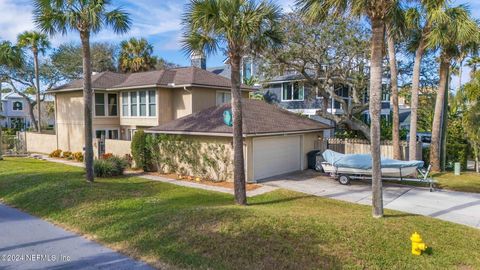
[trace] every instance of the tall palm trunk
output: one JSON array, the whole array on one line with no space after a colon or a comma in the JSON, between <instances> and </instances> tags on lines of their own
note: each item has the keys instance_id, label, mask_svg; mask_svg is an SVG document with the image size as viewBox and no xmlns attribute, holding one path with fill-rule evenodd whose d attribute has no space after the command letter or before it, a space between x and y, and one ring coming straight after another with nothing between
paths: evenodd
<instances>
[{"instance_id":1,"label":"tall palm trunk","mask_svg":"<svg viewBox=\"0 0 480 270\"><path fill-rule=\"evenodd\" d=\"M235 202L240 205L246 205L247 201L246 197L244 155L243 150L243 136L242 113L240 81L240 68L241 58L239 55L231 54L230 57L231 70L232 96L233 129L234 166L234 190Z\"/></svg>"},{"instance_id":2,"label":"tall palm trunk","mask_svg":"<svg viewBox=\"0 0 480 270\"><path fill-rule=\"evenodd\" d=\"M34 123L35 127L39 134L40 132L41 134L41 109L40 90L39 74L38 55L38 51L35 47L33 50L34 60L34 67L36 86L36 101L38 115L37 117L37 121L33 121L36 123Z\"/></svg>"},{"instance_id":3,"label":"tall palm trunk","mask_svg":"<svg viewBox=\"0 0 480 270\"><path fill-rule=\"evenodd\" d=\"M381 158L380 147L380 121L382 85L382 65L384 44L385 28L384 22L379 19L372 19L372 34L371 57L370 86L370 94L369 109L371 121L370 133L371 139L370 138L372 158L372 211L373 217L378 218L383 217L383 201L381 173L381 166L380 162Z\"/></svg>"},{"instance_id":4,"label":"tall palm trunk","mask_svg":"<svg viewBox=\"0 0 480 270\"><path fill-rule=\"evenodd\" d=\"M93 94L91 77L92 73L91 68L90 37L90 32L80 32L81 39L83 58L83 86L84 108L84 117L85 153L86 180L90 182L94 181L93 161L94 157L93 150L93 139L92 116L92 98Z\"/></svg>"},{"instance_id":5,"label":"tall palm trunk","mask_svg":"<svg viewBox=\"0 0 480 270\"><path fill-rule=\"evenodd\" d=\"M437 93L434 113L434 117L432 127L432 135L430 153L430 161L432 165L432 171L437 172L441 170L440 150L441 134L441 124L443 116L444 111L444 107L445 97L447 89L447 84L450 62L448 58L441 56L440 70L439 73L440 78L438 91Z\"/></svg>"},{"instance_id":6,"label":"tall palm trunk","mask_svg":"<svg viewBox=\"0 0 480 270\"><path fill-rule=\"evenodd\" d=\"M422 38L418 47L415 54L415 58L413 70L412 86L411 93L411 103L410 101L411 112L409 140L409 160L415 160L417 157L417 131L418 109L419 91L420 79L421 63L423 56L425 48L425 42L424 38Z\"/></svg>"},{"instance_id":7,"label":"tall palm trunk","mask_svg":"<svg viewBox=\"0 0 480 270\"><path fill-rule=\"evenodd\" d=\"M398 90L398 77L396 56L395 47L395 42L391 32L389 28L387 28L387 38L389 61L391 81L391 91L393 107L392 128L392 135L393 157L395 159L402 159L400 141L400 136L399 125L400 127L399 118L399 113Z\"/></svg>"}]
</instances>

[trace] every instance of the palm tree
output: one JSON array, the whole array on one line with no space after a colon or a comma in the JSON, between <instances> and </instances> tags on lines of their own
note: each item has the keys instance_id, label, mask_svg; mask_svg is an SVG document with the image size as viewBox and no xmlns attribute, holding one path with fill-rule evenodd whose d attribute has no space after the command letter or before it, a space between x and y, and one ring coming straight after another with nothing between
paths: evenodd
<instances>
[{"instance_id":1,"label":"palm tree","mask_svg":"<svg viewBox=\"0 0 480 270\"><path fill-rule=\"evenodd\" d=\"M33 55L34 64L35 82L36 92L37 110L38 114L36 123L34 120L34 125L37 131L41 134L41 110L40 87L39 71L38 58L38 54L40 53L44 54L46 50L50 47L50 43L48 39L47 35L36 31L26 31L18 35L17 40L18 45L23 48L28 48L32 51Z\"/></svg>"},{"instance_id":2,"label":"palm tree","mask_svg":"<svg viewBox=\"0 0 480 270\"><path fill-rule=\"evenodd\" d=\"M82 47L83 69L84 122L85 126L85 155L86 177L87 181L94 182L93 161L93 141L92 118L92 78L90 46L90 39L91 35L97 33L106 26L111 26L116 34L124 33L129 30L131 22L129 16L125 11L118 9L107 10L111 3L111 0L34 0L34 20L37 26L43 32L53 35L60 33L65 35L70 31L75 31L79 32Z\"/></svg>"},{"instance_id":3,"label":"palm tree","mask_svg":"<svg viewBox=\"0 0 480 270\"><path fill-rule=\"evenodd\" d=\"M2 73L2 69L5 67L20 67L23 63L23 54L20 48L16 46L12 46L11 42L5 41L0 42L0 112L3 111L1 100L2 98L2 84L4 79ZM0 160L3 160L2 149L3 144L2 137L2 127L0 124Z\"/></svg>"},{"instance_id":4,"label":"palm tree","mask_svg":"<svg viewBox=\"0 0 480 270\"><path fill-rule=\"evenodd\" d=\"M430 161L432 165L432 171L441 171L440 158L440 147L442 123L442 119L444 116L445 105L448 86L449 71L453 60L455 60L468 52L470 48L477 47L480 41L480 30L475 20L471 18L469 10L463 4L455 7L446 7L444 11L444 19L436 23L432 26L432 30L429 36L428 46L440 49L440 68L439 73L440 81L436 99L433 123L432 126L432 137L430 153Z\"/></svg>"},{"instance_id":5,"label":"palm tree","mask_svg":"<svg viewBox=\"0 0 480 270\"><path fill-rule=\"evenodd\" d=\"M476 55L474 55L467 60L467 66L469 66L471 68L470 77L473 78L473 76L476 72L478 68L480 65L480 56Z\"/></svg>"},{"instance_id":6,"label":"palm tree","mask_svg":"<svg viewBox=\"0 0 480 270\"><path fill-rule=\"evenodd\" d=\"M281 14L279 7L269 2L263 1L259 3L253 0L191 0L183 17L184 31L183 49L188 53L215 53L224 43L231 68L233 128L234 168L234 183L235 203L246 206L245 171L243 148L242 111L240 69L242 57L253 52L259 53L268 48L274 48L280 44L282 35L279 29Z\"/></svg>"},{"instance_id":7,"label":"palm tree","mask_svg":"<svg viewBox=\"0 0 480 270\"><path fill-rule=\"evenodd\" d=\"M391 94L393 106L392 121L392 136L393 158L399 160L402 158L400 142L400 131L399 108L399 103L398 99L399 95L398 84L398 73L397 64L395 43L404 33L405 26L404 23L404 13L399 4L396 9L392 10L387 27L386 36L387 34L387 47L391 82Z\"/></svg>"},{"instance_id":8,"label":"palm tree","mask_svg":"<svg viewBox=\"0 0 480 270\"><path fill-rule=\"evenodd\" d=\"M389 20L390 12L397 8L398 2L394 0L345 0L341 1L335 0L297 0L297 4L307 17L313 20L319 20L327 16L329 12L333 12L337 15L348 14L358 17L365 16L370 20L372 31L371 45L370 74L370 90L369 109L371 121L370 130L370 138L372 157L372 213L374 217L378 218L383 216L383 201L381 175L380 134L380 120L382 85L382 70L383 54L385 42L384 37L385 29L385 25Z\"/></svg>"},{"instance_id":9,"label":"palm tree","mask_svg":"<svg viewBox=\"0 0 480 270\"><path fill-rule=\"evenodd\" d=\"M415 57L412 78L411 98L410 105L411 111L409 141L409 160L415 160L417 156L417 134L418 112L418 106L420 82L421 64L423 56L427 47L428 37L431 31L433 22L437 20L441 20L443 17L441 12L437 12L444 6L447 0L421 0L421 6L417 8L411 8L406 11L405 17L407 26L411 31L410 35L412 39L409 47L414 48L415 52Z\"/></svg>"},{"instance_id":10,"label":"palm tree","mask_svg":"<svg viewBox=\"0 0 480 270\"><path fill-rule=\"evenodd\" d=\"M138 72L143 71L154 70L157 63L157 58L152 55L153 51L153 47L146 39L142 38L141 39L132 38L121 42L121 50L119 60L119 69L123 72Z\"/></svg>"}]
</instances>

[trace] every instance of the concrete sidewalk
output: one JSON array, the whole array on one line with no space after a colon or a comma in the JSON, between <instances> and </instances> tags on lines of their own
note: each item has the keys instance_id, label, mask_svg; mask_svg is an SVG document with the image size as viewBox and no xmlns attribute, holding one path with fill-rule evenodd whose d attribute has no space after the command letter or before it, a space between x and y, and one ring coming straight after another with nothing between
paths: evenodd
<instances>
[{"instance_id":1,"label":"concrete sidewalk","mask_svg":"<svg viewBox=\"0 0 480 270\"><path fill-rule=\"evenodd\" d=\"M480 194L440 190L429 192L429 188L422 188L402 185L388 184L384 184L383 195L385 208L416 214L428 216L473 227L480 228ZM316 172L310 170L264 180L262 184L291 190L305 193L317 196L326 197L360 204L371 205L371 183L363 181L352 181L351 185L346 186Z\"/></svg>"},{"instance_id":2,"label":"concrete sidewalk","mask_svg":"<svg viewBox=\"0 0 480 270\"><path fill-rule=\"evenodd\" d=\"M83 269L89 269L149 270L153 268L142 262L137 261L87 239L58 227L48 222L42 220L10 207L0 204L0 269Z\"/></svg>"}]
</instances>

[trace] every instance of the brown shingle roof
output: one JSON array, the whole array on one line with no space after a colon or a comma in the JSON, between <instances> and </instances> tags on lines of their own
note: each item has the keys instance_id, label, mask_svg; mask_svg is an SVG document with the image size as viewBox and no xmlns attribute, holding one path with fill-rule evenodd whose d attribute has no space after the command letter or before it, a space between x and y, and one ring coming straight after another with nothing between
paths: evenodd
<instances>
[{"instance_id":1,"label":"brown shingle roof","mask_svg":"<svg viewBox=\"0 0 480 270\"><path fill-rule=\"evenodd\" d=\"M244 135L258 135L276 133L289 133L324 130L332 127L296 114L259 100L242 99L243 121L243 131ZM187 134L209 134L232 135L233 128L223 123L223 112L232 108L230 104L223 105L209 108L201 111L146 130L147 132L160 133Z\"/></svg>"},{"instance_id":2,"label":"brown shingle roof","mask_svg":"<svg viewBox=\"0 0 480 270\"><path fill-rule=\"evenodd\" d=\"M230 80L222 76L217 75L209 71L194 67L187 67L185 68L179 68L133 73L126 73L128 74L109 72L109 71L96 74L92 76L92 84L94 89L108 90L115 89L140 87L139 88L147 86L180 87L187 85L203 87L209 87L230 88L231 86ZM61 86L52 90L52 92L59 91L78 90L83 88L83 79L78 79ZM242 85L242 89L248 90L253 88Z\"/></svg>"}]
</instances>

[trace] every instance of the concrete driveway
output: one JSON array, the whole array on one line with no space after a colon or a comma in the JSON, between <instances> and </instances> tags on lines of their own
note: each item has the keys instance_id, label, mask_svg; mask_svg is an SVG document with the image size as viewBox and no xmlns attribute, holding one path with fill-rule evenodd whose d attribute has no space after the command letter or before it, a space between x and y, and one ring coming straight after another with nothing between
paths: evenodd
<instances>
[{"instance_id":1,"label":"concrete driveway","mask_svg":"<svg viewBox=\"0 0 480 270\"><path fill-rule=\"evenodd\" d=\"M480 228L480 194L440 190L432 192L427 188L421 188L409 186L390 184L384 184L384 207L390 209L416 214L428 216L473 227ZM311 170L304 171L264 180L262 184L291 190L305 193L317 196L326 197L360 204L371 205L371 183L366 181L352 181L352 184L347 186L341 184L327 176Z\"/></svg>"},{"instance_id":2,"label":"concrete driveway","mask_svg":"<svg viewBox=\"0 0 480 270\"><path fill-rule=\"evenodd\" d=\"M84 238L76 234L66 231L50 223L29 215L10 207L0 204L0 269L89 269L120 269L147 270L154 269L144 263L139 262Z\"/></svg>"}]
</instances>

